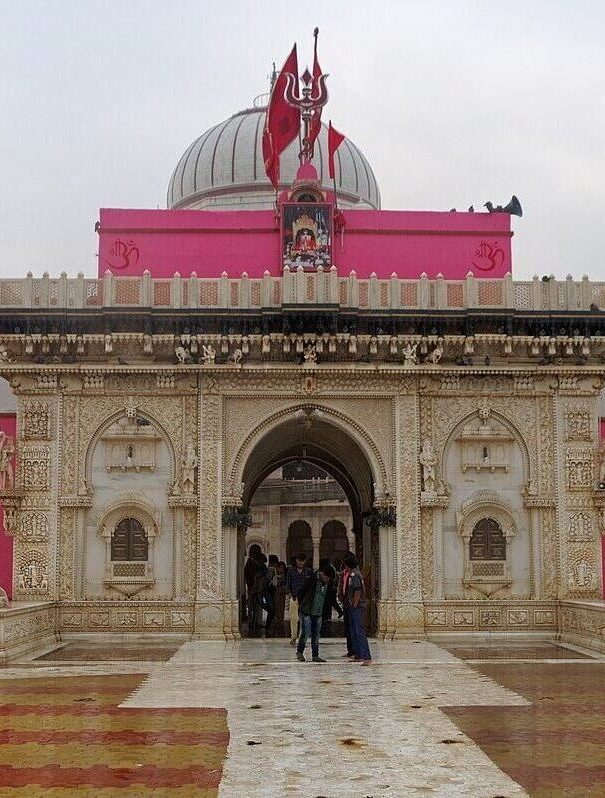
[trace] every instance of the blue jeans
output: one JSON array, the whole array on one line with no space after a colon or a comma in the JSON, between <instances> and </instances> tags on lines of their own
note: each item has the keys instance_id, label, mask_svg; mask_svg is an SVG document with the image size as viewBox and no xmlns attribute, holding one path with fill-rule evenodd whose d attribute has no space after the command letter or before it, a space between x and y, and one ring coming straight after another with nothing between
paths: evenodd
<instances>
[{"instance_id":1,"label":"blue jeans","mask_svg":"<svg viewBox=\"0 0 605 798\"><path fill-rule=\"evenodd\" d=\"M365 660L371 660L371 655L364 627L364 622L365 608L355 607L349 607L349 613L350 631L355 655L358 659Z\"/></svg>"},{"instance_id":2,"label":"blue jeans","mask_svg":"<svg viewBox=\"0 0 605 798\"><path fill-rule=\"evenodd\" d=\"M350 613L351 611L349 607L343 606L343 613L344 629L346 638L347 648L347 655L354 656L354 650L353 641L351 635L351 630Z\"/></svg>"},{"instance_id":3,"label":"blue jeans","mask_svg":"<svg viewBox=\"0 0 605 798\"><path fill-rule=\"evenodd\" d=\"M302 654L309 636L311 637L311 642L312 656L316 659L319 655L319 640L322 621L322 616L308 615L300 613L300 625L301 629L297 649L298 652Z\"/></svg>"}]
</instances>

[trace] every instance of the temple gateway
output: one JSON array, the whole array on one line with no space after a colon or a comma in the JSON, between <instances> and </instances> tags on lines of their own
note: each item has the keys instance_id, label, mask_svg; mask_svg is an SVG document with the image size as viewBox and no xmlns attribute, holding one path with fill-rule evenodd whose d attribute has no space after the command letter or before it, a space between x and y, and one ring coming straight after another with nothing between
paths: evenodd
<instances>
[{"instance_id":1,"label":"temple gateway","mask_svg":"<svg viewBox=\"0 0 605 798\"><path fill-rule=\"evenodd\" d=\"M382 210L378 183L362 150L316 121L322 105L304 106L305 88L290 87L290 103L306 126L302 152L297 137L277 153L281 169L268 175L263 129L267 129L266 99L213 126L188 146L170 178L167 210L100 210L98 275L19 277L0 280L0 583L6 594L0 614L0 661L77 635L160 635L230 640L246 632L242 614L244 559L251 541L284 559L303 548L313 560L354 550L362 564L370 597L368 626L379 638L436 638L456 634L557 637L605 652L601 539L605 524L605 472L599 446L605 369L605 283L546 277L525 281L513 279L510 223L515 204L483 212L419 212Z\"/></svg>"}]
</instances>

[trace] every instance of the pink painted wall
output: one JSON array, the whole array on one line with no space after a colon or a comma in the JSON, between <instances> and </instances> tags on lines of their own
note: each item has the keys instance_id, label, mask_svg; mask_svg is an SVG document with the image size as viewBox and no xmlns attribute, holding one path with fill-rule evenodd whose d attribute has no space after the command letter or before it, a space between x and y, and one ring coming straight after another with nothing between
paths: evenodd
<instances>
[{"instance_id":1,"label":"pink painted wall","mask_svg":"<svg viewBox=\"0 0 605 798\"><path fill-rule=\"evenodd\" d=\"M4 512L0 501L0 584L6 591L9 597L12 598L12 578L13 556L13 538L5 534L4 523ZM13 414L0 413L0 429L10 436L16 439L16 416Z\"/></svg>"},{"instance_id":2,"label":"pink painted wall","mask_svg":"<svg viewBox=\"0 0 605 798\"><path fill-rule=\"evenodd\" d=\"M98 273L102 276L108 269L118 276L139 275L148 269L154 277L171 277L177 271L183 278L195 271L198 277L217 277L225 270L230 277L239 277L245 270L250 277L261 277L266 269L273 275L281 274L280 239L279 226L272 211L213 211L100 209L100 221ZM512 271L510 218L507 214L353 210L344 212L346 222L343 234L334 237L333 260L342 276L354 269L360 278L367 278L374 272L380 277L390 277L394 271L400 278L418 278L424 271L431 279L442 273L447 279L463 279L469 271L480 277L501 277Z\"/></svg>"}]
</instances>

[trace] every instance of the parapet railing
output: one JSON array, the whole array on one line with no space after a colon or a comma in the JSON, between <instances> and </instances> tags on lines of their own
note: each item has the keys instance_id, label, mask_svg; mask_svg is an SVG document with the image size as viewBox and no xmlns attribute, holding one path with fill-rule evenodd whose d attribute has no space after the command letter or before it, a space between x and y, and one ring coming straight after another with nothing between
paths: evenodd
<instances>
[{"instance_id":1,"label":"parapet railing","mask_svg":"<svg viewBox=\"0 0 605 798\"><path fill-rule=\"evenodd\" d=\"M153 278L148 271L139 277L118 277L108 272L101 278L88 278L81 274L71 279L64 273L53 279L46 273L39 279L31 275L18 279L0 279L0 308L39 309L125 308L130 307L168 309L247 310L293 306L331 306L365 310L443 310L501 308L534 311L594 310L605 306L605 282L590 282L586 276L576 282L570 276L562 281L535 277L530 281L514 281L510 274L498 279L478 278L470 274L463 280L448 280L439 275L433 280L422 274L418 279L379 278L374 275L360 280L354 272L342 277L334 267L327 272L284 271L279 277L267 273L261 278L251 278L245 274L233 279L224 274L217 278L181 277L178 273L170 278Z\"/></svg>"}]
</instances>

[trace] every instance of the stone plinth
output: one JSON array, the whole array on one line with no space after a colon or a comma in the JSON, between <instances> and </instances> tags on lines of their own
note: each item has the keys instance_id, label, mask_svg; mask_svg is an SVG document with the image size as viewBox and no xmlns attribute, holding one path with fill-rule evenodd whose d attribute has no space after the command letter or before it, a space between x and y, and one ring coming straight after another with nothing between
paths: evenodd
<instances>
[{"instance_id":1,"label":"stone plinth","mask_svg":"<svg viewBox=\"0 0 605 798\"><path fill-rule=\"evenodd\" d=\"M605 654L605 601L570 601L561 601L560 618L560 635L562 642L578 645Z\"/></svg>"},{"instance_id":2,"label":"stone plinth","mask_svg":"<svg viewBox=\"0 0 605 798\"><path fill-rule=\"evenodd\" d=\"M45 647L52 646L57 640L57 629L56 608L54 602L14 602L4 609L0 609L0 665L5 664L9 661L37 649L41 650Z\"/></svg>"}]
</instances>

